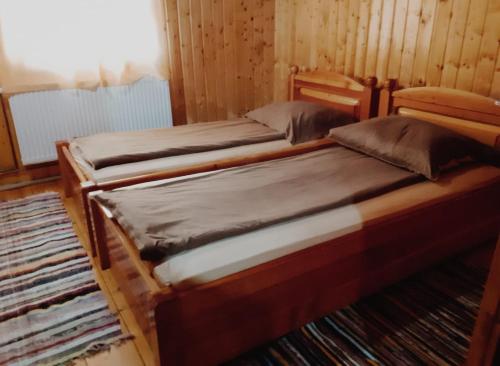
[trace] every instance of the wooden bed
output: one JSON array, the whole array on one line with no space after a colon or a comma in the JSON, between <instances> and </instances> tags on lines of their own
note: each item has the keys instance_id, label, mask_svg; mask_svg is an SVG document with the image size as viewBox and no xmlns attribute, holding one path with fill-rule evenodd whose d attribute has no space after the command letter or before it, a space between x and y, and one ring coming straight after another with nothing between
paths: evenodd
<instances>
[{"instance_id":1,"label":"wooden bed","mask_svg":"<svg viewBox=\"0 0 500 366\"><path fill-rule=\"evenodd\" d=\"M155 264L141 260L135 245L108 211L91 199L91 211L96 224L96 239L105 256L105 265L109 266L128 302L159 364L164 365L202 365L216 364L230 359L258 345L276 338L308 322L378 290L444 258L497 235L500 222L500 207L494 197L500 197L500 176L496 170L492 181L468 189L468 181L457 180L465 191L451 191L445 183L420 183L419 190L410 194L403 189L392 192L383 205L371 199L359 207L363 222L362 228L334 239L214 281L180 289L161 284L151 275ZM444 121L451 117L464 117L462 105L458 109L453 91L427 89L425 102L418 99L419 112L431 111L436 116L442 114ZM406 107L415 108L414 90L408 89L385 99L393 104L396 112ZM498 109L490 108L486 114L476 102L477 98L472 94L466 103L470 111L474 111L475 121L487 121L491 109L497 118L500 114ZM495 124L493 133L500 134L500 129ZM424 202L418 200L425 196Z\"/></svg>"},{"instance_id":2,"label":"wooden bed","mask_svg":"<svg viewBox=\"0 0 500 366\"><path fill-rule=\"evenodd\" d=\"M225 159L147 174L115 180L104 183L98 183L92 180L79 165L69 149L69 141L57 141L56 146L62 182L66 196L73 196L78 204L79 210L86 225L93 256L97 254L92 232L88 203L88 194L93 191L114 189L120 187L153 180L185 175L252 163L257 161L266 160L302 153L324 147L330 143L324 139L293 146L280 150L249 155L244 157L238 157ZM375 86L377 82L376 78L369 78L357 81L343 75L332 72L304 71L299 71L298 67L292 66L290 72L290 100L301 100L314 102L328 106L344 112L360 120L366 119L372 116L377 99Z\"/></svg>"}]
</instances>

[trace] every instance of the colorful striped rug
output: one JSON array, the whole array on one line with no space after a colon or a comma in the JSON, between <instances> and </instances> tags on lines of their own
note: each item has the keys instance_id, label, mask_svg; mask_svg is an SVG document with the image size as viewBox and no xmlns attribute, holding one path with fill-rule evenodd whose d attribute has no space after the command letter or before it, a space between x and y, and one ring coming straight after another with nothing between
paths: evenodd
<instances>
[{"instance_id":1,"label":"colorful striped rug","mask_svg":"<svg viewBox=\"0 0 500 366\"><path fill-rule=\"evenodd\" d=\"M0 203L0 365L63 364L81 356L94 353L124 339L118 318L112 314L94 276L89 259L74 233L71 222L57 193L46 193L18 200Z\"/></svg>"},{"instance_id":2,"label":"colorful striped rug","mask_svg":"<svg viewBox=\"0 0 500 366\"><path fill-rule=\"evenodd\" d=\"M461 262L453 261L393 286L379 293L309 324L265 346L250 352L229 363L231 365L460 365L465 361L472 331L481 300L486 274L482 269L465 267Z\"/></svg>"}]
</instances>

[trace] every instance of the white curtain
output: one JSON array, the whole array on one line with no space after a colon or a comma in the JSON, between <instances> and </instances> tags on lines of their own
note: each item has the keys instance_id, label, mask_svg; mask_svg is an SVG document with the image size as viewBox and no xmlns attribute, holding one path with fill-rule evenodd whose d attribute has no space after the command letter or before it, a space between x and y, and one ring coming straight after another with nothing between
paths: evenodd
<instances>
[{"instance_id":1,"label":"white curtain","mask_svg":"<svg viewBox=\"0 0 500 366\"><path fill-rule=\"evenodd\" d=\"M94 87L100 85L114 85L132 82L145 75L150 75L167 79L169 71L166 46L167 42L164 30L164 16L162 0L0 0L0 86L6 91L30 90L53 85L67 87Z\"/></svg>"}]
</instances>

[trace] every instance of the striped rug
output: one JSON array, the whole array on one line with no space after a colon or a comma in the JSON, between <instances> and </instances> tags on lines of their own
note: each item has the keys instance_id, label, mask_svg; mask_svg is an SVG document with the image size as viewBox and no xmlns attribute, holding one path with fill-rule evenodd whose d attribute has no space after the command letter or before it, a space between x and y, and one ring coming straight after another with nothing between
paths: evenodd
<instances>
[{"instance_id":1,"label":"striped rug","mask_svg":"<svg viewBox=\"0 0 500 366\"><path fill-rule=\"evenodd\" d=\"M454 261L402 282L359 302L309 324L265 346L250 352L231 362L230 365L460 365L465 361L473 327L478 312L486 276L485 271L475 268L466 267L459 262Z\"/></svg>"},{"instance_id":2,"label":"striped rug","mask_svg":"<svg viewBox=\"0 0 500 366\"><path fill-rule=\"evenodd\" d=\"M89 259L74 233L71 222L57 193L45 193L14 201L0 202L0 365L63 364L81 356L93 353L123 339L118 318L110 312L106 300L95 279Z\"/></svg>"}]
</instances>

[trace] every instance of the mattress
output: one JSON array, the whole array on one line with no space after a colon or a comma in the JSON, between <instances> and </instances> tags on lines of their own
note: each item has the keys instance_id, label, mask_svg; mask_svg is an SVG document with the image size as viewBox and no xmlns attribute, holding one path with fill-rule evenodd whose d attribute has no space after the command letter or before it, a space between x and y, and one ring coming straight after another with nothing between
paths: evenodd
<instances>
[{"instance_id":1,"label":"mattress","mask_svg":"<svg viewBox=\"0 0 500 366\"><path fill-rule=\"evenodd\" d=\"M81 156L77 150L70 148L70 150L77 163L88 177L98 184L120 179L171 169L176 169L198 164L206 163L217 160L231 158L235 158L253 154L273 151L292 146L289 141L284 139L266 142L240 146L198 153L188 154L155 159L139 162L117 165L103 168L96 170Z\"/></svg>"},{"instance_id":2,"label":"mattress","mask_svg":"<svg viewBox=\"0 0 500 366\"><path fill-rule=\"evenodd\" d=\"M216 241L202 247L172 256L154 268L154 277L162 284L180 288L184 288L216 280L286 255L362 229L367 223L385 218L391 215L396 215L406 209L429 204L435 201L443 200L489 184L500 184L500 169L490 166L473 166L449 173L436 182L427 181L415 184L357 203L281 223L240 235Z\"/></svg>"}]
</instances>

